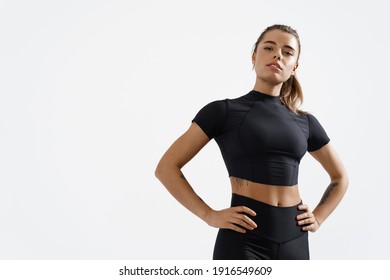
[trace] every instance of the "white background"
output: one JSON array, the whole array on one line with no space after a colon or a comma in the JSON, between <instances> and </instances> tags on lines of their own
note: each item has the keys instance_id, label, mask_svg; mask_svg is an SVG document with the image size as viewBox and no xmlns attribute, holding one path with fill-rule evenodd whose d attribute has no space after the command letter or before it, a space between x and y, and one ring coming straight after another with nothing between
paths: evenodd
<instances>
[{"instance_id":1,"label":"white background","mask_svg":"<svg viewBox=\"0 0 390 280\"><path fill-rule=\"evenodd\" d=\"M388 74L390 44L388 6L385 1L224 1L107 1L0 1L0 259L210 259L217 229L209 227L174 200L154 176L154 171L159 159L172 142L186 130L197 111L210 101L241 96L253 88L255 78L250 59L253 45L263 29L275 23L289 24L299 32L303 46L297 74L305 94L304 109L314 114L325 128L349 173L350 187L343 201L318 232L310 235L311 259L390 259L389 191L389 135ZM230 190L228 176L217 145L212 140L182 171L201 197L215 209L226 208L230 202ZM318 163L307 154L301 164L299 180L303 201L314 208L329 182L327 176Z\"/></svg>"}]
</instances>

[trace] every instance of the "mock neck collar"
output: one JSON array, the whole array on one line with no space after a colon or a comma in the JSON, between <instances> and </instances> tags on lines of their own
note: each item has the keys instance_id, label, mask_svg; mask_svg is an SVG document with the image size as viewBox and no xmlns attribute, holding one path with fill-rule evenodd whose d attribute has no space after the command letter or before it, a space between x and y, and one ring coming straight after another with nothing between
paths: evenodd
<instances>
[{"instance_id":1,"label":"mock neck collar","mask_svg":"<svg viewBox=\"0 0 390 280\"><path fill-rule=\"evenodd\" d=\"M281 104L280 96L274 96L264 93L255 90L251 90L248 94L256 98L256 100L260 100L268 102L277 103Z\"/></svg>"}]
</instances>

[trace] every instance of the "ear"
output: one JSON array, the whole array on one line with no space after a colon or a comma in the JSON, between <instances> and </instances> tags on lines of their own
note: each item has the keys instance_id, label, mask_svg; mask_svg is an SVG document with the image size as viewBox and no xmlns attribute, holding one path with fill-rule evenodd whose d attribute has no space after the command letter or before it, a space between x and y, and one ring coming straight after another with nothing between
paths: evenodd
<instances>
[{"instance_id":1,"label":"ear","mask_svg":"<svg viewBox=\"0 0 390 280\"><path fill-rule=\"evenodd\" d=\"M298 62L297 62L293 69L292 73L291 74L291 75L295 75L296 69L297 69L299 65Z\"/></svg>"},{"instance_id":2,"label":"ear","mask_svg":"<svg viewBox=\"0 0 390 280\"><path fill-rule=\"evenodd\" d=\"M252 65L254 65L256 60L256 53L253 52L252 55Z\"/></svg>"}]
</instances>

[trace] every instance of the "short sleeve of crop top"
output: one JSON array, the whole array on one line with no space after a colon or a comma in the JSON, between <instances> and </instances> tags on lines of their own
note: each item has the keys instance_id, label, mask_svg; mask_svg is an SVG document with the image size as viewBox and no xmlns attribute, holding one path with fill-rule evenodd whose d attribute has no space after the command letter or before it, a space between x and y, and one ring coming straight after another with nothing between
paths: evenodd
<instances>
[{"instance_id":1,"label":"short sleeve of crop top","mask_svg":"<svg viewBox=\"0 0 390 280\"><path fill-rule=\"evenodd\" d=\"M310 152L316 151L328 143L330 140L327 134L324 129L320 123L313 115L309 114L308 113L309 127L308 150Z\"/></svg>"},{"instance_id":2,"label":"short sleeve of crop top","mask_svg":"<svg viewBox=\"0 0 390 280\"><path fill-rule=\"evenodd\" d=\"M226 100L218 100L210 103L204 106L196 115L192 121L198 124L199 126L205 133L208 137L210 139L214 138L220 135L223 131L225 122L227 117Z\"/></svg>"}]
</instances>

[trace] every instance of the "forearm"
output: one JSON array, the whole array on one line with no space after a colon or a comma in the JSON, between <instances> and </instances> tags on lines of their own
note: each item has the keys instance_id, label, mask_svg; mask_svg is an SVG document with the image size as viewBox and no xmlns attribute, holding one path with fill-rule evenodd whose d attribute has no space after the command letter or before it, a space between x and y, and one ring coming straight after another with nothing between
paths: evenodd
<instances>
[{"instance_id":1,"label":"forearm","mask_svg":"<svg viewBox=\"0 0 390 280\"><path fill-rule=\"evenodd\" d=\"M212 210L195 192L189 183L184 176L179 167L171 165L173 166L161 166L157 167L155 174L156 176L171 194L174 198L190 211L194 214L200 218L205 221L208 215Z\"/></svg>"},{"instance_id":2,"label":"forearm","mask_svg":"<svg viewBox=\"0 0 390 280\"><path fill-rule=\"evenodd\" d=\"M322 224L336 208L342 199L348 187L348 180L346 176L334 179L331 179L331 182L325 191L320 201L316 207L313 211L313 213L319 224Z\"/></svg>"}]
</instances>

